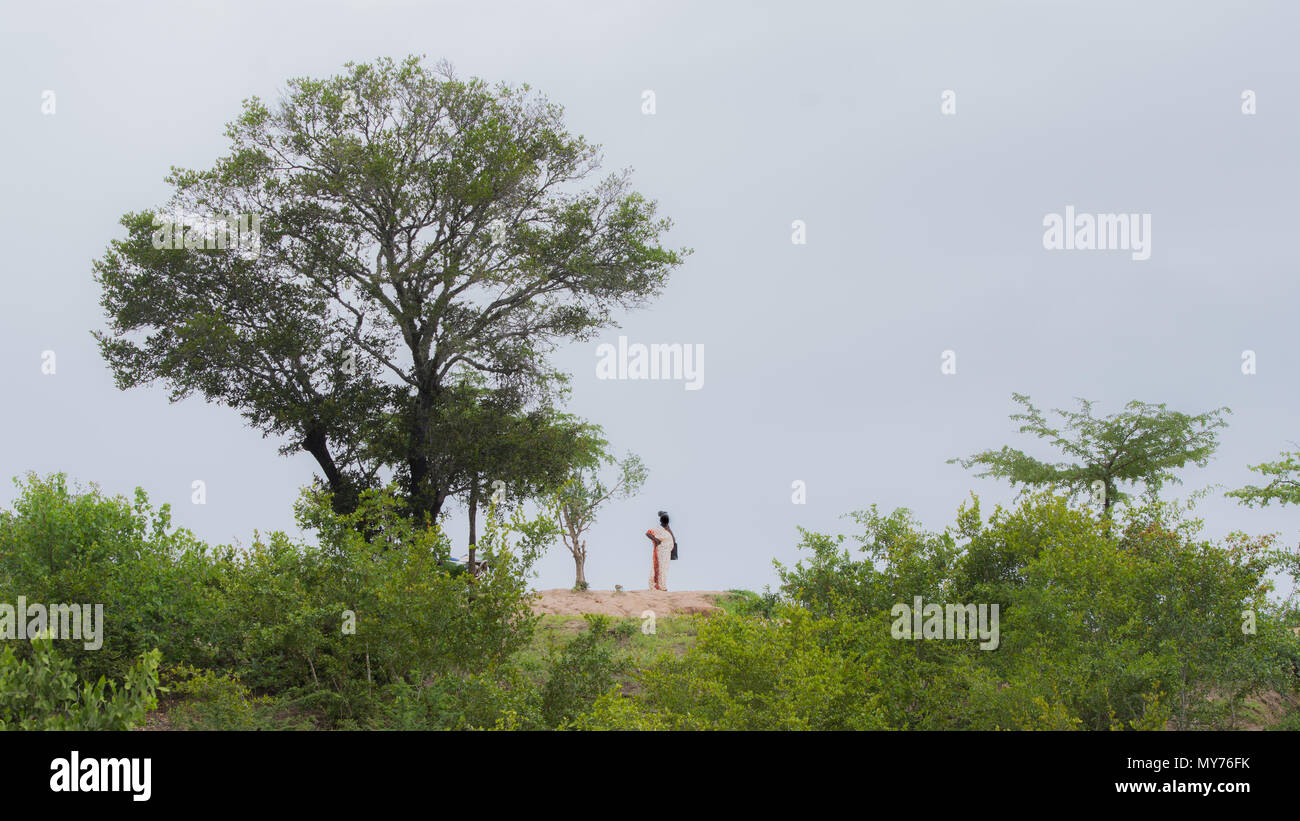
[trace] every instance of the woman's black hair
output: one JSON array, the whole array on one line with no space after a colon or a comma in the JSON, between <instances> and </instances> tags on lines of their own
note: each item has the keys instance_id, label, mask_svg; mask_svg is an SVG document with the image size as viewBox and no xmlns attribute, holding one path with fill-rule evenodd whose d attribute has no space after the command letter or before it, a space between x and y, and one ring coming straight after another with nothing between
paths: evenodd
<instances>
[{"instance_id":1,"label":"woman's black hair","mask_svg":"<svg viewBox=\"0 0 1300 821\"><path fill-rule=\"evenodd\" d=\"M660 510L658 514L661 526L668 526L669 522L669 514L665 511Z\"/></svg>"}]
</instances>

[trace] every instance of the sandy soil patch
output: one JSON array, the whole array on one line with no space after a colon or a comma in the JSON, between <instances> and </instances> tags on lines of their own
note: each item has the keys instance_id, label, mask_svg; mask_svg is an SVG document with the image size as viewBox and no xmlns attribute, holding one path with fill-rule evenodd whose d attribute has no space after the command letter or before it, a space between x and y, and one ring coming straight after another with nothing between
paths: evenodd
<instances>
[{"instance_id":1,"label":"sandy soil patch","mask_svg":"<svg viewBox=\"0 0 1300 821\"><path fill-rule=\"evenodd\" d=\"M606 590L590 590L578 592L570 589L538 590L532 605L533 613L562 615L603 614L618 617L640 617L644 610L653 610L657 617L709 612L719 609L715 603L717 598L727 594L722 591L659 591L637 590L618 592Z\"/></svg>"}]
</instances>

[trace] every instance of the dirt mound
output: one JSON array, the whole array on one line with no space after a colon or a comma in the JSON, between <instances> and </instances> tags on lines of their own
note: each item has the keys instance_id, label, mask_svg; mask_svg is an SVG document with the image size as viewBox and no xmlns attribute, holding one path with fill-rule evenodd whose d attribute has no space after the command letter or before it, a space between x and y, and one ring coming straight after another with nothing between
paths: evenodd
<instances>
[{"instance_id":1,"label":"dirt mound","mask_svg":"<svg viewBox=\"0 0 1300 821\"><path fill-rule=\"evenodd\" d=\"M570 589L538 590L532 605L533 613L563 615L602 614L618 617L640 617L645 610L652 610L657 618L673 615L683 615L718 610L716 598L727 595L724 591L626 591L620 592L605 590L574 591Z\"/></svg>"}]
</instances>

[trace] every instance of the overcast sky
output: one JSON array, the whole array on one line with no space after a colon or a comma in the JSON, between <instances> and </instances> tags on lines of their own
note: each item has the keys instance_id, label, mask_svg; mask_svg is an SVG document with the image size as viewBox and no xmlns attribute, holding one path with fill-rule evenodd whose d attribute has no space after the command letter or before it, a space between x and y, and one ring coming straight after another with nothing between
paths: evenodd
<instances>
[{"instance_id":1,"label":"overcast sky","mask_svg":"<svg viewBox=\"0 0 1300 821\"><path fill-rule=\"evenodd\" d=\"M1300 435L1296 329L1300 81L1295 3L1026 3L272 3L261 3L11 4L0 18L1 289L0 298L0 477L58 471L127 496L138 484L206 541L248 543L254 530L293 529L291 504L316 467L308 454L284 458L233 410L194 399L172 406L163 387L118 392L89 332L106 327L90 265L122 231L120 215L165 204L169 166L208 168L227 148L222 129L251 94L274 102L290 77L335 75L346 62L418 54L451 59L460 75L531 85L565 108L569 129L604 147L606 170L632 167L634 184L676 222L668 243L696 249L661 298L593 341L561 350L556 362L575 377L570 410L603 426L616 451L641 454L651 475L639 497L610 504L589 539L588 579L595 588L645 588L650 565L645 530L666 507L683 546L669 576L670 589L760 588L776 579L771 560L795 561L798 526L833 532L852 530L840 515L872 505L910 507L927 526L941 530L972 491L991 509L1015 495L945 460L1004 444L1027 445L1007 419L1015 390L1050 408L1087 396L1110 414L1135 397L1192 413L1226 405L1234 412L1212 465L1186 471L1183 491L1252 481L1247 465L1272 459ZM1045 250L1043 218L1069 206L1081 213L1150 214L1150 259L1135 261L1127 250ZM703 385L596 379L597 345L629 341L704 346ZM1201 506L1209 534L1278 532L1292 545L1300 531L1300 510L1247 510L1216 496ZM558 544L539 566L538 588L572 585L573 562ZM190 503L193 480L207 482L207 504ZM1257 374L1242 374L1242 351L1256 351ZM792 504L793 481L806 482L807 504ZM943 351L956 352L956 374L941 373ZM41 373L45 350L57 354L55 375ZM794 220L806 224L806 245L792 242ZM1243 91L1254 91L1256 114L1243 114ZM944 91L955 92L956 114L942 112ZM655 113L643 113L644 91L654 91ZM463 516L448 525L463 542Z\"/></svg>"}]
</instances>

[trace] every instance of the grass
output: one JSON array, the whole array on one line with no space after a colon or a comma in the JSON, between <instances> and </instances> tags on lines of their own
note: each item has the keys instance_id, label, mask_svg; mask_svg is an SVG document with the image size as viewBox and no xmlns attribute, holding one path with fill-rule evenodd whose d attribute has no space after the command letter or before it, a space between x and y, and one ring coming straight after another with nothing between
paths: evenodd
<instances>
[{"instance_id":1,"label":"grass","mask_svg":"<svg viewBox=\"0 0 1300 821\"><path fill-rule=\"evenodd\" d=\"M654 623L655 633L642 633L643 621L637 617L611 618L611 628L616 635L619 648L626 654L635 668L644 667L664 652L670 652L681 657L694 642L698 629L700 614L658 618ZM572 615L542 615L531 644L519 654L519 661L527 670L540 670L547 652L557 652L588 627L583 617Z\"/></svg>"},{"instance_id":2,"label":"grass","mask_svg":"<svg viewBox=\"0 0 1300 821\"><path fill-rule=\"evenodd\" d=\"M610 617L609 626L621 654L629 662L629 673L621 676L624 692L631 693L637 691L636 674L666 653L681 657L694 645L701 620L709 617L708 613L662 617L655 620L653 633L642 632L647 624L637 617ZM230 728L242 726L255 717L242 715L249 705L231 703L229 698L218 699L216 705L192 698L194 693L173 693L161 700L160 709L152 712L146 724L146 729L180 729L193 726ZM578 614L547 614L540 616L530 644L518 653L514 660L525 673L539 684L544 683L548 661L579 635L589 629L587 621ZM727 612L747 614L762 606L763 597L749 590L730 590L727 595L718 597L716 605ZM264 706L253 723L275 725L286 728L307 729L313 723L303 716L293 716L297 722L278 715L273 721ZM227 712L236 708L238 722L225 715L208 714Z\"/></svg>"},{"instance_id":3,"label":"grass","mask_svg":"<svg viewBox=\"0 0 1300 821\"><path fill-rule=\"evenodd\" d=\"M771 610L775 602L775 596L769 590L762 594L749 590L741 589L730 589L725 596L719 597L716 601L717 606L729 613L737 615L771 617Z\"/></svg>"},{"instance_id":4,"label":"grass","mask_svg":"<svg viewBox=\"0 0 1300 821\"><path fill-rule=\"evenodd\" d=\"M707 613L656 618L654 633L644 633L642 619L635 617L620 618L611 617L611 628L617 635L620 649L627 653L634 666L638 668L646 666L665 651L681 656L694 644L700 618L708 618ZM571 640L587 629L587 622L578 614L547 614L540 616L532 642L518 657L527 669L538 669L548 652L558 652ZM749 613L762 606L765 597L751 590L728 590L728 595L718 597L715 603L720 608L731 613Z\"/></svg>"}]
</instances>

